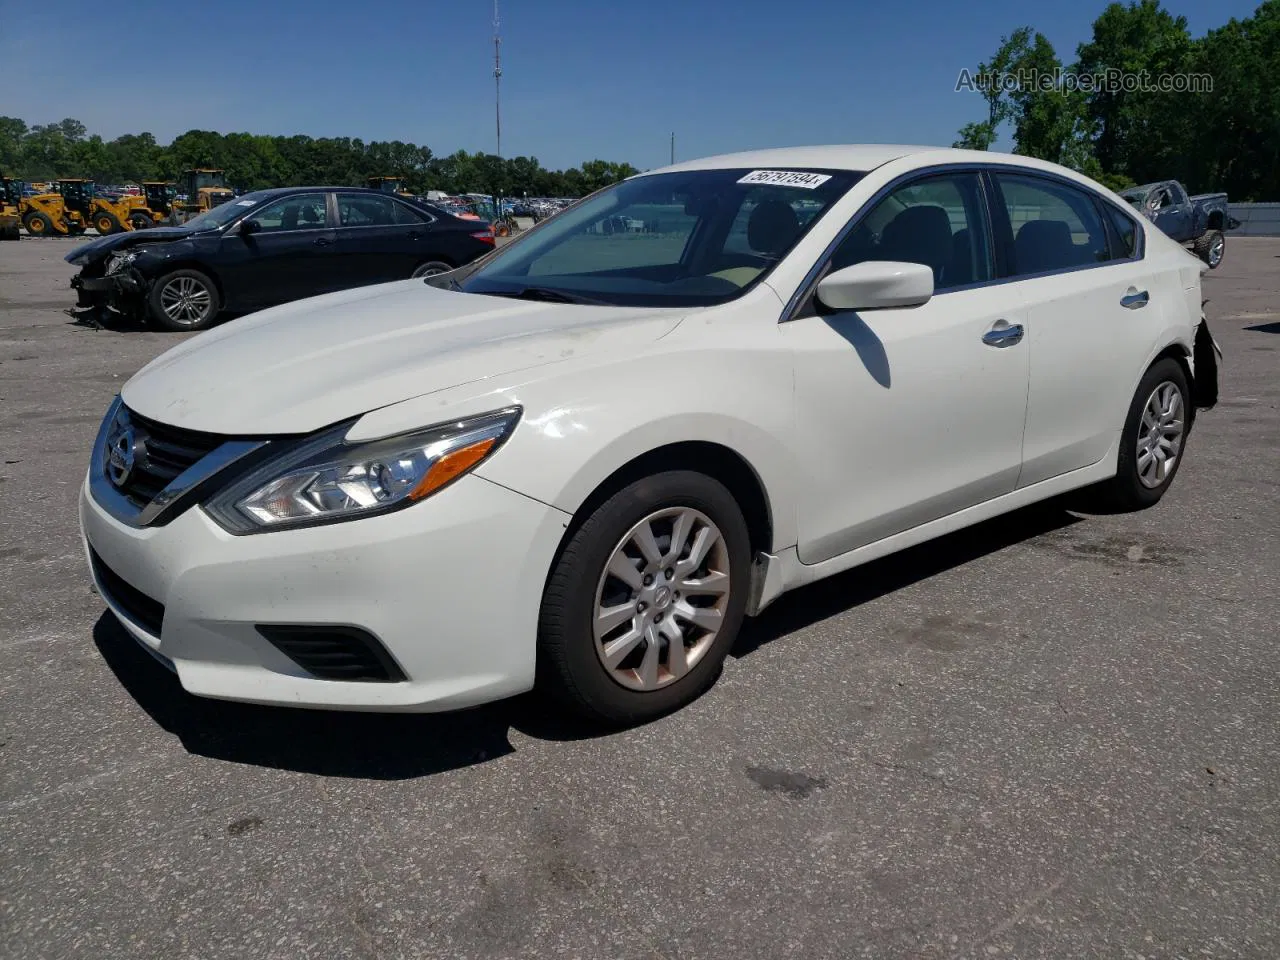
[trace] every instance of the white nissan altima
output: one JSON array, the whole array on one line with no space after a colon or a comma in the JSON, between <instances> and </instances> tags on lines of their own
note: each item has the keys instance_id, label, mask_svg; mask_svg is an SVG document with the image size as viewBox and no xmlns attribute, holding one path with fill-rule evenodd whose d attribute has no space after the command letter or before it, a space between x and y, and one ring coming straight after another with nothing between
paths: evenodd
<instances>
[{"instance_id":1,"label":"white nissan altima","mask_svg":"<svg viewBox=\"0 0 1280 960\"><path fill-rule=\"evenodd\" d=\"M328 295L261 312L184 342L149 364L124 386L99 431L79 509L95 585L123 626L198 695L261 703L372 710L448 710L540 687L582 715L614 724L641 721L687 703L712 685L743 621L787 590L1070 489L1092 486L1122 508L1154 505L1176 477L1196 411L1217 398L1217 358L1201 316L1200 263L1096 182L1063 168L1026 158L920 147L834 146L763 151L689 162L635 177L593 195L481 261L450 274Z\"/></svg>"}]
</instances>

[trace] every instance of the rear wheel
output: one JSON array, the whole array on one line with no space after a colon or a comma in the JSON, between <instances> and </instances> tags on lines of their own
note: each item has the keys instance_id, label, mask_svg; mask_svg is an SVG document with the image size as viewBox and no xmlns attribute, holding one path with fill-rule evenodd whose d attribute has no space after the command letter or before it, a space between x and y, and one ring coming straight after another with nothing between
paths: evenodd
<instances>
[{"instance_id":1,"label":"rear wheel","mask_svg":"<svg viewBox=\"0 0 1280 960\"><path fill-rule=\"evenodd\" d=\"M411 278L421 278L433 276L449 272L455 268L451 265L443 261L437 260L431 260L423 263L417 266L411 274Z\"/></svg>"},{"instance_id":2,"label":"rear wheel","mask_svg":"<svg viewBox=\"0 0 1280 960\"><path fill-rule=\"evenodd\" d=\"M45 236L54 232L54 223L45 213L34 211L27 215L23 222L28 233L33 236Z\"/></svg>"},{"instance_id":3,"label":"rear wheel","mask_svg":"<svg viewBox=\"0 0 1280 960\"><path fill-rule=\"evenodd\" d=\"M1223 260L1225 253L1225 236L1221 230L1209 230L1194 242L1193 249L1195 254L1199 257L1212 269L1216 269Z\"/></svg>"},{"instance_id":4,"label":"rear wheel","mask_svg":"<svg viewBox=\"0 0 1280 960\"><path fill-rule=\"evenodd\" d=\"M113 214L105 213L100 213L94 217L94 226L99 235L108 235L123 231L119 221Z\"/></svg>"},{"instance_id":5,"label":"rear wheel","mask_svg":"<svg viewBox=\"0 0 1280 960\"><path fill-rule=\"evenodd\" d=\"M1122 435L1116 476L1098 490L1107 506L1122 510L1144 509L1158 502L1171 485L1180 466L1191 415L1189 387L1183 367L1174 359L1166 358L1157 362L1147 371L1134 395Z\"/></svg>"},{"instance_id":6,"label":"rear wheel","mask_svg":"<svg viewBox=\"0 0 1280 960\"><path fill-rule=\"evenodd\" d=\"M149 228L153 226L154 222L149 216L142 214L134 214L130 216L130 224L134 230L141 230Z\"/></svg>"},{"instance_id":7,"label":"rear wheel","mask_svg":"<svg viewBox=\"0 0 1280 960\"><path fill-rule=\"evenodd\" d=\"M190 269L182 269L163 276L152 286L148 299L149 314L152 320L165 329L184 332L203 329L212 324L220 309L220 298L214 282L205 273Z\"/></svg>"},{"instance_id":8,"label":"rear wheel","mask_svg":"<svg viewBox=\"0 0 1280 960\"><path fill-rule=\"evenodd\" d=\"M539 621L539 687L567 709L597 723L628 724L647 721L690 703L714 683L741 624L745 609L750 560L749 536L741 510L729 491L715 479L692 471L669 471L634 482L598 506L569 539L546 584Z\"/></svg>"}]
</instances>

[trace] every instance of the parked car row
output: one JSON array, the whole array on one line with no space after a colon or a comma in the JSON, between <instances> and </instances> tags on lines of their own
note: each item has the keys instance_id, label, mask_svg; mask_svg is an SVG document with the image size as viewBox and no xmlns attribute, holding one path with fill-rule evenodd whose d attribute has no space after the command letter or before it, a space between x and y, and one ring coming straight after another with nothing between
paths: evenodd
<instances>
[{"instance_id":1,"label":"parked car row","mask_svg":"<svg viewBox=\"0 0 1280 960\"><path fill-rule=\"evenodd\" d=\"M82 308L103 308L171 330L192 331L210 327L222 312L242 313L306 297L377 283L443 273L470 263L495 247L489 223L464 219L403 197L367 189L343 187L298 187L257 191L211 209L180 227L164 227L107 236L78 247L64 258L81 269L71 282Z\"/></svg>"},{"instance_id":2,"label":"parked car row","mask_svg":"<svg viewBox=\"0 0 1280 960\"><path fill-rule=\"evenodd\" d=\"M1176 478L1197 413L1217 401L1217 353L1201 313L1201 264L1119 197L1078 173L1028 157L878 145L774 150L695 161L634 177L591 196L485 258L423 281L323 296L264 311L182 344L128 380L104 417L80 498L80 520L96 587L123 626L197 695L280 705L397 711L454 709L539 688L591 722L628 725L686 705L713 685L743 621L789 590L1006 512L1083 487L1120 510L1158 502ZM297 295L452 266L489 247L473 225L368 192L315 187L252 194L155 244L115 237L72 254L97 271L78 286L119 306L145 303L159 322L180 329L203 325L221 303L244 308ZM660 233L603 230L603 223L642 222L662 208L680 211Z\"/></svg>"}]
</instances>

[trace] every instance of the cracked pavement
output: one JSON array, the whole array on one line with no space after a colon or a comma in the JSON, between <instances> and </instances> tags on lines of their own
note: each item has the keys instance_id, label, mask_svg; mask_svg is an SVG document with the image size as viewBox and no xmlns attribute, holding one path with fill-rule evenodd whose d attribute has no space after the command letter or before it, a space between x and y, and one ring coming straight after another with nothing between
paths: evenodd
<instances>
[{"instance_id":1,"label":"cracked pavement","mask_svg":"<svg viewBox=\"0 0 1280 960\"><path fill-rule=\"evenodd\" d=\"M1276 584L1280 557L1280 240L1230 238L1225 264L1205 282L1212 327L1226 353L1220 407L1200 416L1174 489L1155 510L1095 517L1051 503L982 525L791 594L748 626L716 689L687 710L641 729L588 738L525 699L458 714L419 717L308 713L196 700L122 634L90 588L76 529L75 497L97 422L124 378L181 337L143 330L97 331L72 323L64 239L0 244L0 658L0 958L410 958L851 957L1271 958L1280 955L1280 703Z\"/></svg>"}]
</instances>

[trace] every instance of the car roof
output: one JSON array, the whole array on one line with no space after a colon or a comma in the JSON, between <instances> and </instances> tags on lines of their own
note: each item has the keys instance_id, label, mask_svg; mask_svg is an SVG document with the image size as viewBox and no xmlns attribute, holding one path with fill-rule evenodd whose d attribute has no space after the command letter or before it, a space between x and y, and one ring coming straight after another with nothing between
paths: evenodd
<instances>
[{"instance_id":1,"label":"car roof","mask_svg":"<svg viewBox=\"0 0 1280 960\"><path fill-rule=\"evenodd\" d=\"M688 161L648 172L655 173L709 169L749 169L802 168L852 171L865 173L896 160L910 158L912 166L927 167L951 163L998 165L1050 172L1097 186L1080 174L1055 164L1032 157L991 151L981 151L923 145L870 144L847 144L786 147L715 156Z\"/></svg>"},{"instance_id":2,"label":"car roof","mask_svg":"<svg viewBox=\"0 0 1280 960\"><path fill-rule=\"evenodd\" d=\"M937 151L941 148L928 146L881 144L845 144L775 148L714 156L678 163L655 172L708 169L743 168L761 169L799 167L857 171L867 171L909 154Z\"/></svg>"},{"instance_id":3,"label":"car roof","mask_svg":"<svg viewBox=\"0 0 1280 960\"><path fill-rule=\"evenodd\" d=\"M264 199L271 197L312 192L329 192L360 193L375 196L399 196L381 191L364 187L336 185L316 185L312 186L299 186L268 188L252 191L253 194L261 195ZM402 196L398 197L403 200L409 198Z\"/></svg>"}]
</instances>

